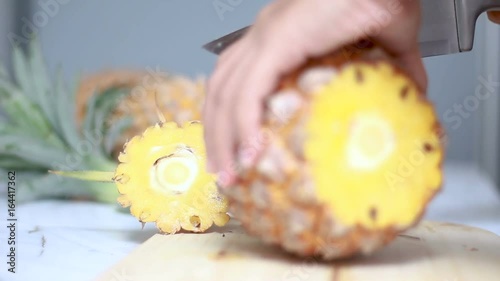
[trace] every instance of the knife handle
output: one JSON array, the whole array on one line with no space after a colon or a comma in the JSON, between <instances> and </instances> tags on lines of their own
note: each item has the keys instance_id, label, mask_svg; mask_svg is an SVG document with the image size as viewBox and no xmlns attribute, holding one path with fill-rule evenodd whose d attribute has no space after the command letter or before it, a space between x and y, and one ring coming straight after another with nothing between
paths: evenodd
<instances>
[{"instance_id":1,"label":"knife handle","mask_svg":"<svg viewBox=\"0 0 500 281\"><path fill-rule=\"evenodd\" d=\"M474 36L477 18L483 13L489 10L494 9L500 9L500 0L455 0L457 16L457 23L459 43L460 51L468 51L472 50L474 40Z\"/></svg>"}]
</instances>

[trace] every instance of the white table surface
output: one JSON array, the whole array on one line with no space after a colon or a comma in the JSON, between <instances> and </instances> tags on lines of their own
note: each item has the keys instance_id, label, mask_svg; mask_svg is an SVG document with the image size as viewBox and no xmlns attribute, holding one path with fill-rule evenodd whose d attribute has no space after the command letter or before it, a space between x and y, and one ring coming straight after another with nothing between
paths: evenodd
<instances>
[{"instance_id":1,"label":"white table surface","mask_svg":"<svg viewBox=\"0 0 500 281\"><path fill-rule=\"evenodd\" d=\"M155 225L149 224L144 228L131 215L120 212L113 206L82 202L41 201L18 206L16 211L18 219L17 226L17 256L16 275L6 271L6 254L7 244L5 226L1 226L0 239L1 266L0 280L11 281L54 281L58 280L69 281L90 281L123 258L147 239L156 233ZM462 164L445 165L445 184L442 192L436 197L429 207L425 219L461 223L486 229L500 235L500 197L493 184L476 169ZM0 206L5 210L5 198L1 198ZM109 281L128 281L119 279Z\"/></svg>"}]
</instances>

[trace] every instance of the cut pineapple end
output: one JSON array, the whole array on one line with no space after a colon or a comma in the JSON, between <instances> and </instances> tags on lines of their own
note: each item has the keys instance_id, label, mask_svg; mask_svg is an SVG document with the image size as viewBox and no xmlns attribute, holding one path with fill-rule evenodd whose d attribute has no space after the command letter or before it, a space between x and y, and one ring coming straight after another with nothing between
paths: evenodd
<instances>
[{"instance_id":1,"label":"cut pineapple end","mask_svg":"<svg viewBox=\"0 0 500 281\"><path fill-rule=\"evenodd\" d=\"M130 206L131 213L142 222L156 222L157 226L162 232L172 234L182 229L195 232L203 232L215 224L221 226L228 222L227 209L227 201L218 193L215 181L215 176L204 170L205 149L203 139L203 127L198 123L189 123L180 128L174 123L164 123L147 129L143 134L132 139L126 146L119 159L120 163L115 174L115 182L121 195L118 201L124 206Z\"/></svg>"},{"instance_id":2,"label":"cut pineapple end","mask_svg":"<svg viewBox=\"0 0 500 281\"><path fill-rule=\"evenodd\" d=\"M315 184L317 196L329 207L334 218L345 225L360 225L368 229L379 229L394 226L404 228L413 223L420 217L426 205L441 185L441 172L442 148L440 143L437 118L430 104L422 100L416 87L409 79L387 63L354 63L341 70L337 77L319 91L311 103L311 115L306 127L309 138L305 145L306 160L311 163L313 180Z\"/></svg>"}]
</instances>

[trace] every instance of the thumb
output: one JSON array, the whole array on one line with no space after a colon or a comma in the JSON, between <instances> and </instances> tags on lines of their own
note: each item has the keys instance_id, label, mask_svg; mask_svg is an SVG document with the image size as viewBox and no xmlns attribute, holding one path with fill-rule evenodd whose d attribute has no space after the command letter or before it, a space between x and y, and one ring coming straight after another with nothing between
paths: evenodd
<instances>
[{"instance_id":1,"label":"thumb","mask_svg":"<svg viewBox=\"0 0 500 281\"><path fill-rule=\"evenodd\" d=\"M500 24L500 11L490 11L489 13L488 11L488 16L489 20L490 20L495 23Z\"/></svg>"}]
</instances>

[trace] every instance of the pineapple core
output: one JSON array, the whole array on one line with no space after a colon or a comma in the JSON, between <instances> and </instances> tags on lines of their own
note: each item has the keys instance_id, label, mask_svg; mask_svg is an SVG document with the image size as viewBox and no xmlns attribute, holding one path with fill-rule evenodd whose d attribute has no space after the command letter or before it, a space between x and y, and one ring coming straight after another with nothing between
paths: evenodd
<instances>
[{"instance_id":1,"label":"pineapple core","mask_svg":"<svg viewBox=\"0 0 500 281\"><path fill-rule=\"evenodd\" d=\"M184 193L192 186L196 179L199 170L196 157L189 149L182 148L170 155L159 159L151 168L150 173L152 188L160 192L180 194Z\"/></svg>"},{"instance_id":2,"label":"pineapple core","mask_svg":"<svg viewBox=\"0 0 500 281\"><path fill-rule=\"evenodd\" d=\"M395 139L394 134L390 126L384 119L376 115L374 116L362 116L358 118L353 122L346 151L347 157L347 161L352 169L367 170L371 170L375 169L385 160L390 156L395 147Z\"/></svg>"}]
</instances>

